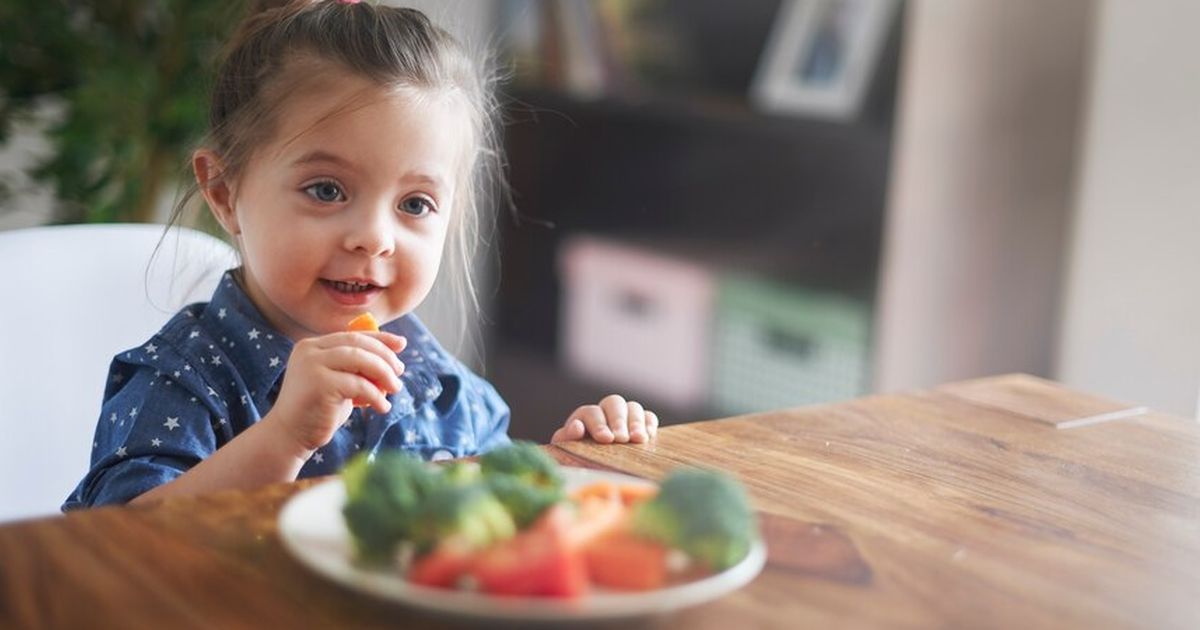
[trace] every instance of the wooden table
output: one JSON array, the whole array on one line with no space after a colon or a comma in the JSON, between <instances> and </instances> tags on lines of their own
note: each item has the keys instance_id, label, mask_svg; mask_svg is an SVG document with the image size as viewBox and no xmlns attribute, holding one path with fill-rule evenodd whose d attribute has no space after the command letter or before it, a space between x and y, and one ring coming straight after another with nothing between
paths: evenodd
<instances>
[{"instance_id":1,"label":"wooden table","mask_svg":"<svg viewBox=\"0 0 1200 630\"><path fill-rule=\"evenodd\" d=\"M958 383L924 391L665 428L654 445L606 447L580 443L549 449L565 463L614 469L655 479L678 465L697 464L722 468L742 478L760 512L769 549L769 564L756 582L724 599L657 621L666 627L707 628L796 627L1093 627L1200 628L1200 424L1116 403L1027 376L1016 375ZM252 491L221 493L142 508L108 508L0 527L0 626L216 628L239 627L444 627L449 623L339 588L304 569L285 552L276 536L275 519L283 500L310 481Z\"/></svg>"}]
</instances>

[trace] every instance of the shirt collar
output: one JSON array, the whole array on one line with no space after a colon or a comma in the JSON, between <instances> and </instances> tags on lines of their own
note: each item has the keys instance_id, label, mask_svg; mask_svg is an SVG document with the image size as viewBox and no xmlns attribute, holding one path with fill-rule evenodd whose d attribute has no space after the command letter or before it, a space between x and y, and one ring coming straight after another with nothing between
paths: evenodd
<instances>
[{"instance_id":1,"label":"shirt collar","mask_svg":"<svg viewBox=\"0 0 1200 630\"><path fill-rule=\"evenodd\" d=\"M269 324L242 288L235 276L238 270L234 269L225 272L212 298L200 316L215 331L214 338L226 338L234 342L225 349L249 390L257 408L264 409L272 389L284 371L293 346L293 342Z\"/></svg>"}]
</instances>

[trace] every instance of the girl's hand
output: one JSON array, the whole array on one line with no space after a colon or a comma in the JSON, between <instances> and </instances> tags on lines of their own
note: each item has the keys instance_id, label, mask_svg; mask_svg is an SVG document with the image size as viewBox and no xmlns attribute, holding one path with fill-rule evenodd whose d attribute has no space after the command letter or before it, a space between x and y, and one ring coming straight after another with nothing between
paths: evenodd
<instances>
[{"instance_id":1,"label":"girl's hand","mask_svg":"<svg viewBox=\"0 0 1200 630\"><path fill-rule=\"evenodd\" d=\"M281 389L274 406L264 419L284 432L298 447L297 457L306 458L313 451L328 443L337 429L348 419L355 402L364 403L382 413L389 412L391 405L385 395L398 391L402 386L399 376L405 367L396 355L406 346L406 338L386 332L340 332L302 340L295 345L289 359Z\"/></svg>"},{"instance_id":2,"label":"girl's hand","mask_svg":"<svg viewBox=\"0 0 1200 630\"><path fill-rule=\"evenodd\" d=\"M659 422L657 415L653 411L645 410L640 403L626 400L619 395L613 394L602 399L599 404L581 406L572 413L562 427L553 434L550 442L576 441L588 436L598 443L643 443L655 438Z\"/></svg>"}]
</instances>

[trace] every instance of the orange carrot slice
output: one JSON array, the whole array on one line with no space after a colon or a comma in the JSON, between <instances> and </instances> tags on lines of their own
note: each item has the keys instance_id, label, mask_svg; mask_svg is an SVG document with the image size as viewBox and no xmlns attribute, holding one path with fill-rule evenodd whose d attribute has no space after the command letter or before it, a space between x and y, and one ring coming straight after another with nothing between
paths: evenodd
<instances>
[{"instance_id":1,"label":"orange carrot slice","mask_svg":"<svg viewBox=\"0 0 1200 630\"><path fill-rule=\"evenodd\" d=\"M602 498L617 501L628 507L635 503L653 498L659 490L654 485L634 484L618 484L608 481L599 481L578 488L571 493L571 498L579 503L590 498Z\"/></svg>"},{"instance_id":2,"label":"orange carrot slice","mask_svg":"<svg viewBox=\"0 0 1200 630\"><path fill-rule=\"evenodd\" d=\"M582 502L590 498L595 498L611 500L615 500L619 498L616 485L609 481L598 481L580 487L574 490L571 494L571 498L578 502Z\"/></svg>"},{"instance_id":3,"label":"orange carrot slice","mask_svg":"<svg viewBox=\"0 0 1200 630\"><path fill-rule=\"evenodd\" d=\"M600 537L585 549L584 555L590 580L595 585L626 591L643 591L661 588L667 583L667 548L657 542L637 537L625 528L617 528Z\"/></svg>"},{"instance_id":4,"label":"orange carrot slice","mask_svg":"<svg viewBox=\"0 0 1200 630\"><path fill-rule=\"evenodd\" d=\"M379 332L379 327L377 321L370 312L366 312L352 319L347 325L346 330L354 332ZM354 399L353 404L355 408L361 408L369 406L369 403Z\"/></svg>"},{"instance_id":5,"label":"orange carrot slice","mask_svg":"<svg viewBox=\"0 0 1200 630\"><path fill-rule=\"evenodd\" d=\"M369 311L353 318L347 325L347 331L368 332L379 332L379 326L377 321Z\"/></svg>"},{"instance_id":6,"label":"orange carrot slice","mask_svg":"<svg viewBox=\"0 0 1200 630\"><path fill-rule=\"evenodd\" d=\"M658 488L650 485L630 484L623 484L618 487L618 492L622 503L627 507L639 502L651 499L657 495Z\"/></svg>"},{"instance_id":7,"label":"orange carrot slice","mask_svg":"<svg viewBox=\"0 0 1200 630\"><path fill-rule=\"evenodd\" d=\"M578 502L571 527L566 536L569 546L575 549L582 549L587 547L595 540L608 532L621 526L629 515L628 509L622 505L614 494L609 497L590 495Z\"/></svg>"}]
</instances>

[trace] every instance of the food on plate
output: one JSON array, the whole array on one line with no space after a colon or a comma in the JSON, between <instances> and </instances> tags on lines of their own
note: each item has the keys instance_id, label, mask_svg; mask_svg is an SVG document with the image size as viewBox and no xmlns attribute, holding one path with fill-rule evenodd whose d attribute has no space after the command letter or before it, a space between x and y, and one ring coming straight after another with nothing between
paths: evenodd
<instances>
[{"instance_id":1,"label":"food on plate","mask_svg":"<svg viewBox=\"0 0 1200 630\"><path fill-rule=\"evenodd\" d=\"M633 532L680 550L714 570L723 570L739 562L748 552L756 525L754 515L743 488L732 478L712 471L698 470L680 470L665 479L655 497L639 505L633 511L631 527Z\"/></svg>"},{"instance_id":2,"label":"food on plate","mask_svg":"<svg viewBox=\"0 0 1200 630\"><path fill-rule=\"evenodd\" d=\"M485 476L496 475L509 475L535 486L545 488L561 488L563 483L557 462L533 443L518 441L508 446L492 450L482 456L479 461L482 472Z\"/></svg>"},{"instance_id":3,"label":"food on plate","mask_svg":"<svg viewBox=\"0 0 1200 630\"><path fill-rule=\"evenodd\" d=\"M398 452L379 453L376 457L358 456L341 473L347 499L342 512L360 563L402 573L410 582L435 588L473 590L498 596L577 598L596 588L627 591L656 589L726 569L744 559L758 533L755 518L741 484L720 472L690 469L674 471L660 484L602 481L568 489L558 464L539 447L529 442L516 442L483 455L478 462L457 461L439 467Z\"/></svg>"}]
</instances>

